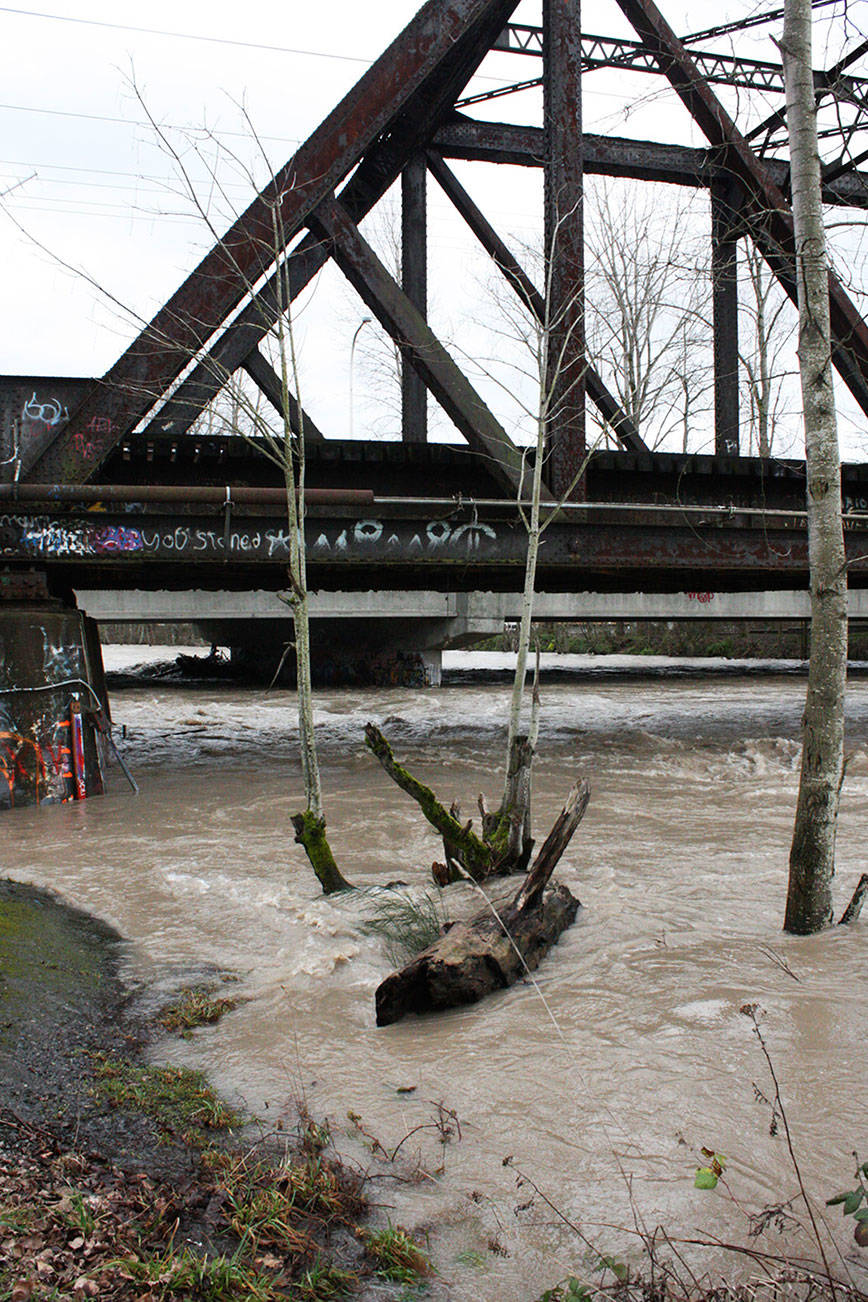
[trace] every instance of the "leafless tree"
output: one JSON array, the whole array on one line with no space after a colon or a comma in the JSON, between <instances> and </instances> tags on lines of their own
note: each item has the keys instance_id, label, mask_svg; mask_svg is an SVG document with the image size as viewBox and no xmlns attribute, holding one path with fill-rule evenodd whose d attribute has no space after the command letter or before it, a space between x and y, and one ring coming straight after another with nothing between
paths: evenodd
<instances>
[{"instance_id":1,"label":"leafless tree","mask_svg":"<svg viewBox=\"0 0 868 1302\"><path fill-rule=\"evenodd\" d=\"M777 435L791 414L792 384L796 375L795 362L788 364L795 331L789 302L754 244L748 243L744 256L745 280L740 305L742 322L749 325L749 336L744 340L744 328L740 331L743 341L740 351L748 419L749 451L764 459L788 449L780 449Z\"/></svg>"},{"instance_id":2,"label":"leafless tree","mask_svg":"<svg viewBox=\"0 0 868 1302\"><path fill-rule=\"evenodd\" d=\"M222 369L207 351L203 355L222 387L223 397L213 404L206 419L231 421L231 428L277 467L285 488L289 546L288 589L279 595L292 612L296 664L299 741L306 808L292 818L297 841L301 843L326 894L347 887L328 843L314 724L308 595L304 525L306 469L304 415L301 397L302 388L292 305L283 276L276 277L279 310L274 321L265 320L266 348L274 359L279 387L279 401L268 407L245 380ZM239 216L221 179L219 162L227 160L253 193L258 189L253 167L217 138L186 140L180 146L151 113L145 99L133 81L132 88L158 142L172 164L178 196L201 221L206 232L241 279L253 303L255 288L222 235L220 208L231 217ZM273 187L259 194L266 217L260 251L262 267L280 267L288 242L281 220L281 194L272 193ZM248 113L241 107L258 166L275 175ZM208 183L204 195L190 160L196 159Z\"/></svg>"},{"instance_id":3,"label":"leafless tree","mask_svg":"<svg viewBox=\"0 0 868 1302\"><path fill-rule=\"evenodd\" d=\"M697 213L692 205L674 197L662 207L648 192L648 185L599 183L588 187L586 213L586 308L588 353L601 375L648 444L654 448L673 443L688 451L689 433L710 412L712 387L711 330L707 301L709 278L708 258L695 234Z\"/></svg>"}]
</instances>

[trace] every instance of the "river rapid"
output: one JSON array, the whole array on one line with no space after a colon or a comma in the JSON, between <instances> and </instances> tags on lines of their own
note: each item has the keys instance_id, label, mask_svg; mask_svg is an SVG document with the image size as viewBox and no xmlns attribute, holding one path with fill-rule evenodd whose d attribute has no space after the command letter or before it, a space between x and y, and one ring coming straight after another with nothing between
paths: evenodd
<instances>
[{"instance_id":1,"label":"river rapid","mask_svg":"<svg viewBox=\"0 0 868 1302\"><path fill-rule=\"evenodd\" d=\"M853 1185L854 1149L867 1159L865 954L867 920L803 940L781 934L805 684L799 675L666 675L625 679L597 674L545 685L534 795L534 830L544 836L575 776L586 775L593 789L589 809L559 870L585 908L531 982L463 1010L376 1029L373 990L390 968L380 939L361 930L375 892L325 900L293 839L289 817L302 803L293 694L287 692L146 683L112 692L116 736L142 790L134 797L115 768L106 798L4 814L2 874L53 889L128 936L127 979L161 993L213 969L235 971L244 1003L215 1026L155 1046L156 1057L206 1069L215 1086L271 1125L304 1100L314 1117L331 1116L338 1147L356 1161L375 1162L349 1113L390 1152L406 1137L393 1167L402 1178L372 1185L390 1219L428 1233L439 1276L428 1297L529 1302L567 1273L592 1271L594 1253L639 1261L638 1231L664 1225L672 1238L733 1240L777 1252L793 1242L774 1227L751 1239L750 1214L797 1197L798 1186L762 1049L742 1005L758 1003L802 1175L829 1227L839 1268L859 1272L850 1226L824 1200ZM471 815L481 790L496 804L502 780L508 684L469 682L434 690L338 689L318 693L316 717L331 842L349 879L371 889L401 879L421 895L441 847L414 807L363 749L362 724L373 718L416 774ZM864 868L868 828L868 678L854 678L848 691L848 764L839 830L838 914ZM758 1271L749 1258L686 1246L694 1266L748 1279ZM727 1156L725 1181L708 1193L692 1187L702 1145ZM142 648L107 648L107 665L142 658Z\"/></svg>"}]
</instances>

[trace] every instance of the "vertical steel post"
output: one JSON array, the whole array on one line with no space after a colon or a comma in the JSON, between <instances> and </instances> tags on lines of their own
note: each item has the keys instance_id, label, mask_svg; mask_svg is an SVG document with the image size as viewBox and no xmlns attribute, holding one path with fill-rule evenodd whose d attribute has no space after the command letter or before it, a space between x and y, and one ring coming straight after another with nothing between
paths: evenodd
<instances>
[{"instance_id":1,"label":"vertical steel post","mask_svg":"<svg viewBox=\"0 0 868 1302\"><path fill-rule=\"evenodd\" d=\"M427 196L426 191L427 167L424 155L419 153L402 170L402 289L423 318L427 319ZM402 401L402 438L405 443L423 443L427 441L427 387L404 354L401 371Z\"/></svg>"},{"instance_id":2,"label":"vertical steel post","mask_svg":"<svg viewBox=\"0 0 868 1302\"><path fill-rule=\"evenodd\" d=\"M548 390L550 398L546 440L548 481L555 494L584 497L584 480L576 481L585 455L583 180L581 89L581 0L543 0L544 116L546 142L545 185L545 248L547 271Z\"/></svg>"},{"instance_id":3,"label":"vertical steel post","mask_svg":"<svg viewBox=\"0 0 868 1302\"><path fill-rule=\"evenodd\" d=\"M711 187L712 257L715 418L715 455L720 456L739 456L739 359L738 350L737 215L735 186L729 181L715 181Z\"/></svg>"}]
</instances>

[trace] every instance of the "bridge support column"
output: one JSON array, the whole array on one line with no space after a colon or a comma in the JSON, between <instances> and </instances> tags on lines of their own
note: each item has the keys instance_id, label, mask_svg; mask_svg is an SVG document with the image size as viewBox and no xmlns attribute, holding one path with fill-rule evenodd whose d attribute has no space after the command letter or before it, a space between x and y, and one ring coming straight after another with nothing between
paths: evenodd
<instances>
[{"instance_id":1,"label":"bridge support column","mask_svg":"<svg viewBox=\"0 0 868 1302\"><path fill-rule=\"evenodd\" d=\"M720 456L739 456L739 378L737 253L738 249L736 195L733 183L717 181L711 186L713 329L714 341L715 431L715 455Z\"/></svg>"},{"instance_id":2,"label":"bridge support column","mask_svg":"<svg viewBox=\"0 0 868 1302\"><path fill-rule=\"evenodd\" d=\"M448 619L355 618L313 619L310 624L313 686L401 686L416 687L439 686L441 681L441 649L449 640L456 621ZM240 675L270 683L279 670L279 682L286 687L295 685L295 659L292 651L293 629L290 620L257 620L252 629L235 621L204 621L197 624L202 635L216 645L230 646L232 662Z\"/></svg>"},{"instance_id":3,"label":"bridge support column","mask_svg":"<svg viewBox=\"0 0 868 1302\"><path fill-rule=\"evenodd\" d=\"M108 706L97 626L83 613L47 596L36 599L10 599L11 583L2 583L0 606L0 809L81 799L102 793L105 758L102 735L96 725L96 715L107 715Z\"/></svg>"},{"instance_id":4,"label":"bridge support column","mask_svg":"<svg viewBox=\"0 0 868 1302\"><path fill-rule=\"evenodd\" d=\"M402 288L424 319L427 319L427 170L424 154L419 154L410 161L402 172ZM401 364L402 406L402 438L405 443L423 443L427 441L427 387L404 353Z\"/></svg>"}]
</instances>

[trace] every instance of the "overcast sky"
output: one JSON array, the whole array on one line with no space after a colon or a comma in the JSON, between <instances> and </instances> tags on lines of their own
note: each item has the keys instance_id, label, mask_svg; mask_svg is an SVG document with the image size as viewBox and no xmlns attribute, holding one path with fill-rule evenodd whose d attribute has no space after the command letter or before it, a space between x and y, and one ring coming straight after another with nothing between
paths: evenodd
<instances>
[{"instance_id":1,"label":"overcast sky","mask_svg":"<svg viewBox=\"0 0 868 1302\"><path fill-rule=\"evenodd\" d=\"M412 16L414 0L381 0L370 6L347 0L226 3L222 0L152 0L147 7L124 0L44 0L45 8L0 6L3 146L0 156L0 193L25 235L1 214L4 310L0 316L0 371L9 374L102 374L130 339L135 315L148 319L196 264L210 241L179 190L176 168L159 143L132 86L207 191L208 177L191 148L189 132L209 158L214 155L200 128L211 131L265 178L239 105L245 108L275 166L287 158ZM334 271L322 274L302 319L304 362L315 392L308 401L326 432L345 435L349 417L349 342L366 311ZM702 144L698 131L661 80L594 72L584 79L585 130ZM470 340L486 266L434 184L430 185L432 310L444 335ZM541 198L540 178L521 169L455 166L500 232L519 243L538 239ZM686 32L770 7L752 0L659 0L674 28ZM472 90L535 76L535 60L501 54L488 57ZM386 424L360 349L355 377L356 433L365 433L365 422ZM528 92L477 107L477 116L538 122L539 97ZM583 26L591 31L632 36L614 0L585 0ZM817 64L831 62L841 48L843 4L837 4L817 24ZM242 209L251 195L242 171L222 158L217 169L228 200ZM739 49L755 57L776 57L765 27L739 37ZM524 0L514 20L538 23L539 0ZM864 15L868 0L850 1L851 22ZM110 306L98 285L131 312ZM84 276L61 269L57 259L85 272Z\"/></svg>"}]
</instances>

